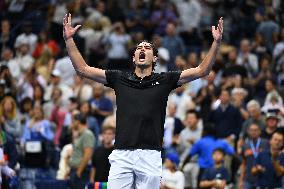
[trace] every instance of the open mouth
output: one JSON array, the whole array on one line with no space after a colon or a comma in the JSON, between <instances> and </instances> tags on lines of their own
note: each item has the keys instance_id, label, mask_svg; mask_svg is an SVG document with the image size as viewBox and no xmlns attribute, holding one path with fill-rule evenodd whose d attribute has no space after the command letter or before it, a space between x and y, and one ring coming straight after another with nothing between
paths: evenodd
<instances>
[{"instance_id":1,"label":"open mouth","mask_svg":"<svg viewBox=\"0 0 284 189\"><path fill-rule=\"evenodd\" d=\"M140 52L139 57L139 61L145 61L145 53L144 52Z\"/></svg>"}]
</instances>

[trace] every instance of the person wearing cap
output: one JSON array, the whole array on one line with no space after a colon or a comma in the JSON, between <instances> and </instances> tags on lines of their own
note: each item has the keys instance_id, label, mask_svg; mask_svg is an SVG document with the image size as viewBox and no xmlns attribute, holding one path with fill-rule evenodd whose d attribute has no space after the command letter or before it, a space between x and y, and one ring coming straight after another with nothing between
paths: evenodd
<instances>
[{"instance_id":1,"label":"person wearing cap","mask_svg":"<svg viewBox=\"0 0 284 189\"><path fill-rule=\"evenodd\" d=\"M73 96L73 92L71 88L67 85L63 83L62 84L61 74L60 70L56 69L53 69L51 73L50 84L46 87L45 92L44 98L46 102L47 101L51 100L51 97L53 89L56 87L60 88L62 92L62 99L63 101L67 101L69 98Z\"/></svg>"},{"instance_id":2,"label":"person wearing cap","mask_svg":"<svg viewBox=\"0 0 284 189\"><path fill-rule=\"evenodd\" d=\"M267 113L266 116L266 124L264 129L261 134L261 136L262 138L270 140L270 139L272 136L275 131L276 133L276 131L278 127L279 118L277 114L275 113Z\"/></svg>"},{"instance_id":3,"label":"person wearing cap","mask_svg":"<svg viewBox=\"0 0 284 189\"><path fill-rule=\"evenodd\" d=\"M166 155L165 163L164 164L164 168L162 176L161 189L184 189L184 185L185 181L183 172L182 172L178 170L179 162L180 162L178 154L174 153L170 153Z\"/></svg>"},{"instance_id":4,"label":"person wearing cap","mask_svg":"<svg viewBox=\"0 0 284 189\"><path fill-rule=\"evenodd\" d=\"M203 61L197 67L180 71L165 72L160 74L153 72L158 58L158 50L151 42L145 41L138 43L132 57L135 69L130 72L126 72L119 70L104 70L88 66L79 51L72 37L81 26L72 27L71 20L71 14L66 14L63 20L63 35L68 53L75 69L78 74L82 76L103 84L115 90L117 103L116 119L117 119L114 149L109 158L111 165L108 180L108 189L129 189L134 187L138 189L150 188L155 189L159 189L162 170L162 163L161 152L162 148L165 116L168 97L171 91L184 84L208 75L212 67L222 40L223 26L223 18L219 18L218 27L212 26L212 33L214 40L211 47Z\"/></svg>"}]
</instances>

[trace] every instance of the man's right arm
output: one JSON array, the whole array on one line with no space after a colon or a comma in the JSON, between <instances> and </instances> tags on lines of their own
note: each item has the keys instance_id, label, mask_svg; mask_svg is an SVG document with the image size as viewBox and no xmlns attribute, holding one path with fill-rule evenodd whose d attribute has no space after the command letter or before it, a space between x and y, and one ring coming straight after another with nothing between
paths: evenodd
<instances>
[{"instance_id":1,"label":"man's right arm","mask_svg":"<svg viewBox=\"0 0 284 189\"><path fill-rule=\"evenodd\" d=\"M105 72L104 70L88 66L77 48L75 43L73 39L73 36L80 27L82 25L77 25L76 27L72 27L71 22L71 14L66 14L63 20L63 36L65 40L67 51L70 58L72 62L73 66L76 71L80 76L88 78L100 83L107 84Z\"/></svg>"},{"instance_id":2,"label":"man's right arm","mask_svg":"<svg viewBox=\"0 0 284 189\"><path fill-rule=\"evenodd\" d=\"M66 45L67 51L71 60L73 66L77 73L78 74L83 77L94 80L95 81L103 84L107 84L105 72L105 70L88 66L77 48L73 38L69 38L65 41Z\"/></svg>"}]
</instances>

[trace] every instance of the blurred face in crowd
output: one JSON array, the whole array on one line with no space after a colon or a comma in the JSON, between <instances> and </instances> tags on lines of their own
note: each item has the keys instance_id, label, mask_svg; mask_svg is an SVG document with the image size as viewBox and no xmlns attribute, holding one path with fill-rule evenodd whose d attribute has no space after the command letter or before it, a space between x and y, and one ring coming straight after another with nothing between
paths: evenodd
<instances>
[{"instance_id":1,"label":"blurred face in crowd","mask_svg":"<svg viewBox=\"0 0 284 189\"><path fill-rule=\"evenodd\" d=\"M102 84L98 83L97 82L94 86L93 91L93 95L95 98L99 98L103 96L104 92L104 86Z\"/></svg>"},{"instance_id":2,"label":"blurred face in crowd","mask_svg":"<svg viewBox=\"0 0 284 189\"><path fill-rule=\"evenodd\" d=\"M176 105L174 103L170 103L168 106L168 112L169 116L174 117L176 113Z\"/></svg>"},{"instance_id":3,"label":"blurred face in crowd","mask_svg":"<svg viewBox=\"0 0 284 189\"><path fill-rule=\"evenodd\" d=\"M22 44L21 46L20 44L19 50L18 48L19 53L22 53L20 54L25 55L29 53L29 44Z\"/></svg>"},{"instance_id":4,"label":"blurred face in crowd","mask_svg":"<svg viewBox=\"0 0 284 189\"><path fill-rule=\"evenodd\" d=\"M269 92L273 90L274 90L274 85L271 80L266 80L265 84L265 88L267 92Z\"/></svg>"},{"instance_id":5,"label":"blurred face in crowd","mask_svg":"<svg viewBox=\"0 0 284 189\"><path fill-rule=\"evenodd\" d=\"M270 117L266 119L266 127L272 130L276 130L277 128L278 123L278 119L275 117Z\"/></svg>"},{"instance_id":6,"label":"blurred face in crowd","mask_svg":"<svg viewBox=\"0 0 284 189\"><path fill-rule=\"evenodd\" d=\"M8 61L13 58L13 53L11 49L5 48L2 53L2 58L4 61Z\"/></svg>"},{"instance_id":7,"label":"blurred face in crowd","mask_svg":"<svg viewBox=\"0 0 284 189\"><path fill-rule=\"evenodd\" d=\"M37 85L36 87L35 85L34 92L34 98L37 99L42 99L43 95L43 92L41 87Z\"/></svg>"},{"instance_id":8,"label":"blurred face in crowd","mask_svg":"<svg viewBox=\"0 0 284 189\"><path fill-rule=\"evenodd\" d=\"M105 145L112 145L112 143L115 137L115 133L114 129L108 128L110 129L105 129L102 134L103 142Z\"/></svg>"},{"instance_id":9,"label":"blurred face in crowd","mask_svg":"<svg viewBox=\"0 0 284 189\"><path fill-rule=\"evenodd\" d=\"M224 90L221 92L220 99L222 104L228 104L230 101L230 95L228 91Z\"/></svg>"},{"instance_id":10,"label":"blurred face in crowd","mask_svg":"<svg viewBox=\"0 0 284 189\"><path fill-rule=\"evenodd\" d=\"M243 39L241 42L240 48L243 53L248 53L250 50L250 43L247 39Z\"/></svg>"},{"instance_id":11,"label":"blurred face in crowd","mask_svg":"<svg viewBox=\"0 0 284 189\"><path fill-rule=\"evenodd\" d=\"M1 30L2 34L9 34L10 30L10 24L8 20L3 20L1 23Z\"/></svg>"},{"instance_id":12,"label":"blurred face in crowd","mask_svg":"<svg viewBox=\"0 0 284 189\"><path fill-rule=\"evenodd\" d=\"M166 158L164 164L165 168L168 169L174 169L175 166L173 162L170 160Z\"/></svg>"},{"instance_id":13,"label":"blurred face in crowd","mask_svg":"<svg viewBox=\"0 0 284 189\"><path fill-rule=\"evenodd\" d=\"M260 137L261 131L258 125L254 124L251 124L248 129L248 134L251 139L256 139Z\"/></svg>"},{"instance_id":14,"label":"blurred face in crowd","mask_svg":"<svg viewBox=\"0 0 284 189\"><path fill-rule=\"evenodd\" d=\"M43 119L44 116L43 111L41 106L35 106L33 110L34 117L36 120L40 120Z\"/></svg>"},{"instance_id":15,"label":"blurred face in crowd","mask_svg":"<svg viewBox=\"0 0 284 189\"><path fill-rule=\"evenodd\" d=\"M261 113L259 108L255 106L250 106L249 108L248 106L248 111L250 115L253 119L258 119L260 114Z\"/></svg>"},{"instance_id":16,"label":"blurred face in crowd","mask_svg":"<svg viewBox=\"0 0 284 189\"><path fill-rule=\"evenodd\" d=\"M281 149L283 145L283 135L279 133L274 133L272 136L271 140L270 141L270 145L272 149L277 150L281 150Z\"/></svg>"},{"instance_id":17,"label":"blurred face in crowd","mask_svg":"<svg viewBox=\"0 0 284 189\"><path fill-rule=\"evenodd\" d=\"M237 50L233 50L229 52L228 57L230 63L235 63L237 58Z\"/></svg>"},{"instance_id":18,"label":"blurred face in crowd","mask_svg":"<svg viewBox=\"0 0 284 189\"><path fill-rule=\"evenodd\" d=\"M51 81L53 85L59 85L61 78L59 76L51 75Z\"/></svg>"},{"instance_id":19,"label":"blurred face in crowd","mask_svg":"<svg viewBox=\"0 0 284 189\"><path fill-rule=\"evenodd\" d=\"M186 116L185 121L186 127L187 125L190 129L194 130L197 129L198 119L198 118L195 113L188 113Z\"/></svg>"},{"instance_id":20,"label":"blurred face in crowd","mask_svg":"<svg viewBox=\"0 0 284 189\"><path fill-rule=\"evenodd\" d=\"M60 99L62 94L62 91L58 88L54 88L52 94L52 99L55 100L55 101Z\"/></svg>"},{"instance_id":21,"label":"blurred face in crowd","mask_svg":"<svg viewBox=\"0 0 284 189\"><path fill-rule=\"evenodd\" d=\"M194 67L198 66L198 58L197 53L193 52L191 52L190 54L189 52L187 59L187 63L190 67Z\"/></svg>"},{"instance_id":22,"label":"blurred face in crowd","mask_svg":"<svg viewBox=\"0 0 284 189\"><path fill-rule=\"evenodd\" d=\"M223 162L224 158L224 154L220 151L217 150L213 152L213 159L216 164L219 164Z\"/></svg>"},{"instance_id":23,"label":"blurred face in crowd","mask_svg":"<svg viewBox=\"0 0 284 189\"><path fill-rule=\"evenodd\" d=\"M168 36L174 36L176 33L175 25L172 23L168 23L166 27L166 32Z\"/></svg>"},{"instance_id":24,"label":"blurred face in crowd","mask_svg":"<svg viewBox=\"0 0 284 189\"><path fill-rule=\"evenodd\" d=\"M87 102L85 102L81 105L80 109L81 113L86 114L88 114L90 109L89 103Z\"/></svg>"},{"instance_id":25,"label":"blurred face in crowd","mask_svg":"<svg viewBox=\"0 0 284 189\"><path fill-rule=\"evenodd\" d=\"M147 42L142 42L138 44L134 53L133 60L133 61L137 67L143 68L147 68L152 67L153 63L157 61L157 57L155 56L154 55L153 48L151 44Z\"/></svg>"},{"instance_id":26,"label":"blurred face in crowd","mask_svg":"<svg viewBox=\"0 0 284 189\"><path fill-rule=\"evenodd\" d=\"M11 98L6 98L3 105L4 112L11 112L13 109L14 107L15 109L14 104Z\"/></svg>"}]
</instances>

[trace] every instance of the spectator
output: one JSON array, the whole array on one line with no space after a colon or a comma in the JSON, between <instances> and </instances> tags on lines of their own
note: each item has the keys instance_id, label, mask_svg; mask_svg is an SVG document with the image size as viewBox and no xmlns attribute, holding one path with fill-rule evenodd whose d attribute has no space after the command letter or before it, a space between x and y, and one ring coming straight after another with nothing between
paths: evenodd
<instances>
[{"instance_id":1,"label":"spectator","mask_svg":"<svg viewBox=\"0 0 284 189\"><path fill-rule=\"evenodd\" d=\"M115 127L105 125L102 129L102 145L96 148L93 155L92 164L92 168L90 176L90 182L107 182L108 180L108 175L110 168L110 164L108 158L111 153L114 149L113 144L115 136Z\"/></svg>"},{"instance_id":2,"label":"spectator","mask_svg":"<svg viewBox=\"0 0 284 189\"><path fill-rule=\"evenodd\" d=\"M108 54L107 52L108 63L107 68L109 69L128 70L130 67L128 61L128 51L131 40L130 36L125 32L125 29L123 23L119 22L114 24L112 29L110 33L106 38L106 43L109 47Z\"/></svg>"},{"instance_id":3,"label":"spectator","mask_svg":"<svg viewBox=\"0 0 284 189\"><path fill-rule=\"evenodd\" d=\"M78 132L79 136L74 140L73 145L73 152L71 157L69 161L69 166L71 167L70 178L70 185L71 189L84 189L86 184L89 180L89 166L88 164L91 159L93 152L95 140L94 136L91 131L87 128L87 117L81 114L77 114L74 118L75 123L73 125L73 129Z\"/></svg>"},{"instance_id":4,"label":"spectator","mask_svg":"<svg viewBox=\"0 0 284 189\"><path fill-rule=\"evenodd\" d=\"M247 130L250 124L255 123L259 126L261 130L264 130L265 126L265 120L262 115L261 112L260 105L258 101L254 100L250 100L247 104L247 109L249 114L249 118L248 119L244 121L240 135L240 140L242 140L246 138L247 136Z\"/></svg>"},{"instance_id":5,"label":"spectator","mask_svg":"<svg viewBox=\"0 0 284 189\"><path fill-rule=\"evenodd\" d=\"M14 45L15 45L16 48L18 48L22 42L23 42L27 41L29 46L29 53L32 54L34 50L36 45L37 39L38 38L36 34L32 33L32 23L28 22L26 22L23 27L23 33L17 36L16 40Z\"/></svg>"},{"instance_id":6,"label":"spectator","mask_svg":"<svg viewBox=\"0 0 284 189\"><path fill-rule=\"evenodd\" d=\"M176 15L176 13L174 9L176 8L174 4L171 4L164 1L156 0L154 2L153 0L153 5L151 17L151 24L153 29L154 27L154 34L162 35L162 37L165 33L165 30L167 26L168 23L175 23L176 25L178 15Z\"/></svg>"},{"instance_id":7,"label":"spectator","mask_svg":"<svg viewBox=\"0 0 284 189\"><path fill-rule=\"evenodd\" d=\"M230 95L229 91L225 90L222 90L219 98L220 100L220 104L217 109L212 111L209 120L216 125L216 137L219 138L223 139L225 138L233 144L238 136L241 129L242 120L241 115L239 110L230 104Z\"/></svg>"},{"instance_id":8,"label":"spectator","mask_svg":"<svg viewBox=\"0 0 284 189\"><path fill-rule=\"evenodd\" d=\"M192 147L188 155L182 164L182 169L184 168L185 164L189 162L189 161L194 155L198 155L198 163L200 168L198 176L198 186L200 182L200 181L205 170L212 167L214 164L214 162L212 158L213 151L218 148L219 148L223 149L226 154L230 155L234 155L234 149L230 146L226 140L216 139L215 136L215 131L216 133L214 126L211 124L208 124L204 125L203 135L201 139L196 142Z\"/></svg>"},{"instance_id":9,"label":"spectator","mask_svg":"<svg viewBox=\"0 0 284 189\"><path fill-rule=\"evenodd\" d=\"M261 133L261 129L258 124L254 123L251 123L248 127L248 137L245 141L243 146L239 146L240 149L241 147L241 152L240 152L243 158L242 164L240 168L241 173L240 174L239 184L239 188L248 189L257 187L256 179L258 179L253 175L251 174L251 170L254 165L257 158L259 154L260 153L269 149L269 145L268 140L260 138Z\"/></svg>"},{"instance_id":10,"label":"spectator","mask_svg":"<svg viewBox=\"0 0 284 189\"><path fill-rule=\"evenodd\" d=\"M62 74L60 70L56 69L54 69L51 74L50 83L46 88L45 91L44 99L47 101L49 101L51 99L51 95L54 88L57 87L61 89L61 91L65 91L64 92L62 95L62 99L66 101L68 98L73 96L73 94L72 90L69 86L62 82L61 75Z\"/></svg>"},{"instance_id":11,"label":"spectator","mask_svg":"<svg viewBox=\"0 0 284 189\"><path fill-rule=\"evenodd\" d=\"M196 141L200 140L203 128L203 123L198 114L195 110L191 110L186 113L186 114L184 122L185 128L181 131L180 136L178 148L180 156L182 160L182 162L189 152ZM183 171L184 171L185 175L185 187L193 188L197 188L197 180L199 169L196 158L192 158L192 160L185 167Z\"/></svg>"},{"instance_id":12,"label":"spectator","mask_svg":"<svg viewBox=\"0 0 284 189\"><path fill-rule=\"evenodd\" d=\"M74 84L72 86L74 96L77 97L78 101L81 103L85 101L87 101L91 99L93 91L93 89L91 85L78 75L75 75L74 78Z\"/></svg>"},{"instance_id":13,"label":"spectator","mask_svg":"<svg viewBox=\"0 0 284 189\"><path fill-rule=\"evenodd\" d=\"M162 41L162 46L166 48L170 53L170 58L169 62L168 67L169 70L173 70L176 69L174 64L173 63L177 55L184 55L185 53L185 49L184 44L181 38L177 35L176 28L174 24L175 23L168 23L166 27L166 34L163 38Z\"/></svg>"},{"instance_id":14,"label":"spectator","mask_svg":"<svg viewBox=\"0 0 284 189\"><path fill-rule=\"evenodd\" d=\"M265 20L261 22L257 29L257 34L263 36L265 43L270 53L272 50L274 46L277 41L277 39L279 32L280 29L278 24L273 20L275 20L274 16L275 18L274 12L273 14L272 10L268 10L268 12L265 17Z\"/></svg>"},{"instance_id":15,"label":"spectator","mask_svg":"<svg viewBox=\"0 0 284 189\"><path fill-rule=\"evenodd\" d=\"M81 103L79 107L79 109L82 115L86 116L87 118L87 128L92 131L96 139L96 144L98 144L98 140L100 132L100 128L97 120L93 115L92 117L91 110L91 106L89 102L85 101L86 102Z\"/></svg>"},{"instance_id":16,"label":"spectator","mask_svg":"<svg viewBox=\"0 0 284 189\"><path fill-rule=\"evenodd\" d=\"M229 181L229 175L228 170L224 167L223 162L226 154L225 153L223 150L223 149L218 148L213 151L212 157L214 161L214 167L206 169L203 174L201 180L200 185L199 183L200 188L217 188L224 189L227 185Z\"/></svg>"},{"instance_id":17,"label":"spectator","mask_svg":"<svg viewBox=\"0 0 284 189\"><path fill-rule=\"evenodd\" d=\"M262 132L261 137L265 139L270 140L274 132L276 132L276 131L278 127L279 117L274 113L267 113L266 116L266 124L264 130L262 130Z\"/></svg>"},{"instance_id":18,"label":"spectator","mask_svg":"<svg viewBox=\"0 0 284 189\"><path fill-rule=\"evenodd\" d=\"M96 83L95 84L93 88L93 98L91 98L89 102L90 102L92 110L93 115L97 118L100 128L101 128L102 123L106 117L112 114L113 112L113 105L110 99L106 98L104 92L104 87L102 84Z\"/></svg>"},{"instance_id":19,"label":"spectator","mask_svg":"<svg viewBox=\"0 0 284 189\"><path fill-rule=\"evenodd\" d=\"M51 166L47 164L53 154L51 152L52 145L51 145L54 135L51 124L48 120L44 119L44 114L43 110L41 106L35 106L33 109L33 115L29 121L25 124L23 134L21 140L21 146L25 153L24 160L26 161L24 162L27 167L39 167L43 168L46 166Z\"/></svg>"},{"instance_id":20,"label":"spectator","mask_svg":"<svg viewBox=\"0 0 284 189\"><path fill-rule=\"evenodd\" d=\"M163 171L161 185L161 189L170 189L168 188L183 189L184 187L184 182L185 182L183 173L177 169L179 165L179 157L177 154L173 153L169 153L166 158L164 165L165 169Z\"/></svg>"},{"instance_id":21,"label":"spectator","mask_svg":"<svg viewBox=\"0 0 284 189\"><path fill-rule=\"evenodd\" d=\"M15 61L17 62L17 66L19 66L20 70L20 74L22 74L31 69L31 68L34 64L35 61L31 54L29 52L29 44L27 39L22 39L18 44L16 51ZM14 70L15 69L15 65L13 68L10 69ZM18 77L15 78L19 78L19 75Z\"/></svg>"},{"instance_id":22,"label":"spectator","mask_svg":"<svg viewBox=\"0 0 284 189\"><path fill-rule=\"evenodd\" d=\"M74 82L75 71L73 67L69 65L71 65L72 64L70 59L64 51L64 55L63 57L56 60L55 62L54 69L53 71L58 70L60 74L59 73L60 81L60 85L64 86L65 85L69 87L71 87L71 86ZM56 74L55 75L56 77Z\"/></svg>"},{"instance_id":23,"label":"spectator","mask_svg":"<svg viewBox=\"0 0 284 189\"><path fill-rule=\"evenodd\" d=\"M14 34L10 32L11 27L10 22L8 19L2 19L1 24L0 42L0 51L2 54L2 50L6 48L12 49L14 44L15 38Z\"/></svg>"},{"instance_id":24,"label":"spectator","mask_svg":"<svg viewBox=\"0 0 284 189\"><path fill-rule=\"evenodd\" d=\"M0 122L1 126L5 129L6 132L12 136L17 140L19 140L19 139L22 134L22 130L20 122L20 120L18 120L18 111L17 107L16 102L11 96L6 96L0 103Z\"/></svg>"},{"instance_id":25,"label":"spectator","mask_svg":"<svg viewBox=\"0 0 284 189\"><path fill-rule=\"evenodd\" d=\"M257 158L254 166L252 167L251 172L252 174L257 176L257 187L264 188L281 188L281 177L283 176L284 172L283 173L284 167L284 156L281 152L283 145L284 138L282 133L278 132L275 132L272 136L270 140L270 147L268 151L266 151L260 152Z\"/></svg>"},{"instance_id":26,"label":"spectator","mask_svg":"<svg viewBox=\"0 0 284 189\"><path fill-rule=\"evenodd\" d=\"M167 115L165 119L164 128L164 142L163 146L165 149L166 153L167 153L173 150L175 151L176 146L178 143L180 133L184 126L183 125L180 119L175 116L176 112L176 105L173 103L169 103L167 107Z\"/></svg>"},{"instance_id":27,"label":"spectator","mask_svg":"<svg viewBox=\"0 0 284 189\"><path fill-rule=\"evenodd\" d=\"M240 51L237 58L237 64L245 67L248 73L250 78L252 78L257 74L259 69L258 68L258 60L256 55L252 53L251 52L251 45L249 40L247 39L243 39L241 42L240 47Z\"/></svg>"}]
</instances>

